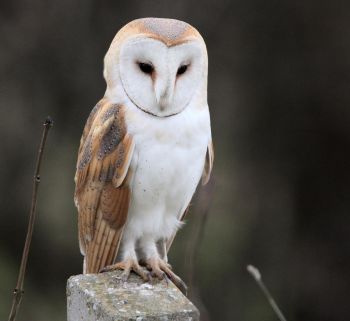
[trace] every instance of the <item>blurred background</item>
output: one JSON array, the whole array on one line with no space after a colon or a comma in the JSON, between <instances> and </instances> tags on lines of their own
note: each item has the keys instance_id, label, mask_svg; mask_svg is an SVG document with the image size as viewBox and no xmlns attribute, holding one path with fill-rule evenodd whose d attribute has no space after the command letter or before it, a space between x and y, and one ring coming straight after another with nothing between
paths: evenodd
<instances>
[{"instance_id":1,"label":"blurred background","mask_svg":"<svg viewBox=\"0 0 350 321\"><path fill-rule=\"evenodd\" d=\"M198 28L206 41L209 54L209 102L216 155L212 185L194 201L187 224L178 235L170 252L170 259L179 275L192 286L190 296L199 306L204 320L276 320L267 302L245 268L250 263L258 266L266 283L289 320L350 320L350 172L348 168L350 161L350 5L348 1L268 1L250 0L96 1L67 1L14 0L0 2L0 189L1 193L0 256L0 319L6 320L10 309L26 232L35 159L44 119L49 114L55 121L45 152L38 203L38 219L35 228L25 284L25 294L17 320L66 320L65 284L68 276L81 273L82 262L77 239L77 216L73 201L75 163L80 136L89 112L106 91L101 69L103 58L115 33L130 20L147 16L170 17L186 21Z\"/></svg>"}]
</instances>

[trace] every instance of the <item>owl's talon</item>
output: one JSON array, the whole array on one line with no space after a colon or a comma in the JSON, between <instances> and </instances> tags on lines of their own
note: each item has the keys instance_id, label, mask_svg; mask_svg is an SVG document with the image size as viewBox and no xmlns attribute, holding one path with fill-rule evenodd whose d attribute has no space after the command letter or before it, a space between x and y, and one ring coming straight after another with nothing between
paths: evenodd
<instances>
[{"instance_id":1,"label":"owl's talon","mask_svg":"<svg viewBox=\"0 0 350 321\"><path fill-rule=\"evenodd\" d=\"M171 270L171 266L169 264L158 258L152 258L143 262L147 269L151 271L151 275L156 277L160 280L166 279L165 280L168 285L170 279L174 284L183 294L187 295L187 287L185 283Z\"/></svg>"},{"instance_id":2,"label":"owl's talon","mask_svg":"<svg viewBox=\"0 0 350 321\"><path fill-rule=\"evenodd\" d=\"M121 275L121 281L126 282L130 276L130 272L133 271L142 278L146 282L150 280L149 275L138 263L136 260L132 259L128 259L123 261L112 265L107 266L101 269L100 272L108 272L116 270L123 270L123 272Z\"/></svg>"}]
</instances>

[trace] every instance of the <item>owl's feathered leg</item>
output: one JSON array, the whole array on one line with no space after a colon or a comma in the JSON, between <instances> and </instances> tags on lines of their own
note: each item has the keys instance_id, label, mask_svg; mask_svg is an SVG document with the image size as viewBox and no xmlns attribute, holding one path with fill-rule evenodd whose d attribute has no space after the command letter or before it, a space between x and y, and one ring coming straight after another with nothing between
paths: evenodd
<instances>
[{"instance_id":1,"label":"owl's feathered leg","mask_svg":"<svg viewBox=\"0 0 350 321\"><path fill-rule=\"evenodd\" d=\"M147 281L151 280L150 279L149 273L148 273L141 267L137 261L137 260L130 258L112 265L107 266L100 270L100 272L107 272L119 269L119 270L123 270L122 276L121 277L123 281L127 281L129 277L131 271L133 271L140 276L143 280Z\"/></svg>"},{"instance_id":2,"label":"owl's feathered leg","mask_svg":"<svg viewBox=\"0 0 350 321\"><path fill-rule=\"evenodd\" d=\"M123 281L127 281L130 275L130 272L133 271L141 277L145 281L151 281L151 276L149 272L139 265L137 255L135 251L135 243L133 238L125 236L121 245L121 252L122 254L120 258L118 263L111 265L107 266L100 270L100 272L104 272L111 271L119 269L119 270L123 270L121 277Z\"/></svg>"}]
</instances>

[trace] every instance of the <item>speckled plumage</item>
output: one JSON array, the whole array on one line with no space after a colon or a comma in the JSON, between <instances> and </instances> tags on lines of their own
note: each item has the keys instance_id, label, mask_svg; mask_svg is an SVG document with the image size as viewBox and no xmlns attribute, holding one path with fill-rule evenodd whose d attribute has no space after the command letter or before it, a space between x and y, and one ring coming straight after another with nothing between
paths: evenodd
<instances>
[{"instance_id":1,"label":"speckled plumage","mask_svg":"<svg viewBox=\"0 0 350 321\"><path fill-rule=\"evenodd\" d=\"M158 35L161 37L167 38L170 42L178 39L190 26L185 22L173 19L150 18L141 19L141 20L145 26L150 32Z\"/></svg>"}]
</instances>

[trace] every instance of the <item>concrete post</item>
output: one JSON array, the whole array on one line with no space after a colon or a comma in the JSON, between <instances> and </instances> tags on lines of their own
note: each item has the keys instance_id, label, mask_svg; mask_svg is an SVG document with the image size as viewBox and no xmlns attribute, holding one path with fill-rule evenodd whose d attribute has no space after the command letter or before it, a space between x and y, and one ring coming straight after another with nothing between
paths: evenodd
<instances>
[{"instance_id":1,"label":"concrete post","mask_svg":"<svg viewBox=\"0 0 350 321\"><path fill-rule=\"evenodd\" d=\"M195 306L169 281L168 285L165 280L160 282L144 283L139 277L132 273L128 281L124 283L120 278L122 271L116 271L107 273L80 275L69 277L67 284L67 317L68 321L176 321L199 321L199 312Z\"/></svg>"}]
</instances>

